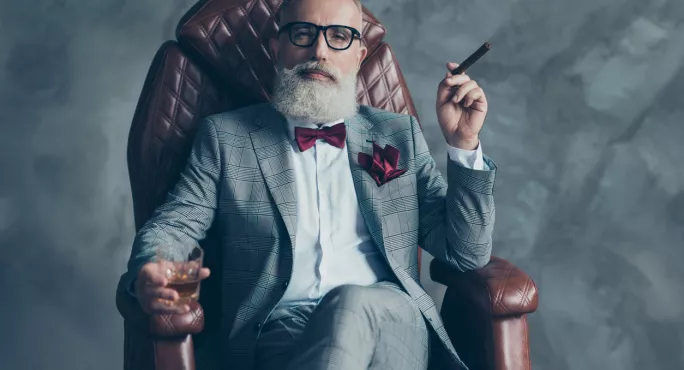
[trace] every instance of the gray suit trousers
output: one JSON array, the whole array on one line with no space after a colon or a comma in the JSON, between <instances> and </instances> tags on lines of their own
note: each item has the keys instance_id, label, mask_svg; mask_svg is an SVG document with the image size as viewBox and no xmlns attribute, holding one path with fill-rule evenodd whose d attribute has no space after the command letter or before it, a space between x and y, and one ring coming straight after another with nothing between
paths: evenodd
<instances>
[{"instance_id":1,"label":"gray suit trousers","mask_svg":"<svg viewBox=\"0 0 684 370\"><path fill-rule=\"evenodd\" d=\"M394 283L381 282L368 287L347 285L333 289L317 304L276 308L270 319L264 326L257 342L256 355L256 370L422 370L427 369L429 350L429 332L420 310L405 292Z\"/></svg>"}]
</instances>

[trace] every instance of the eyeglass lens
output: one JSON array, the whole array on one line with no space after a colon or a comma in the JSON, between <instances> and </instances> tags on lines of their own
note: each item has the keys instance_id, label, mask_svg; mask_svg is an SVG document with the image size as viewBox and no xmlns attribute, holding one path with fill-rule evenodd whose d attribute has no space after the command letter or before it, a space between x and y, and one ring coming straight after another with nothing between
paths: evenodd
<instances>
[{"instance_id":1,"label":"eyeglass lens","mask_svg":"<svg viewBox=\"0 0 684 370\"><path fill-rule=\"evenodd\" d=\"M290 39L295 45L303 47L308 47L314 44L318 36L318 30L315 26L307 24L295 24L290 29ZM329 46L334 49L345 49L349 47L353 40L353 32L348 28L339 26L328 27L325 33L325 38Z\"/></svg>"}]
</instances>

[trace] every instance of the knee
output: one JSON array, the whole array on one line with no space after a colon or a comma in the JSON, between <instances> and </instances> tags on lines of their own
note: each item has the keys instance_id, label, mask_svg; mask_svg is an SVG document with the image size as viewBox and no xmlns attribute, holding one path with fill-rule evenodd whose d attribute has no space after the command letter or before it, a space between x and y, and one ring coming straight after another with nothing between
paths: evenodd
<instances>
[{"instance_id":1,"label":"knee","mask_svg":"<svg viewBox=\"0 0 684 370\"><path fill-rule=\"evenodd\" d=\"M364 309L372 305L377 299L377 296L374 299L373 288L356 285L342 285L331 290L323 299L321 304L332 305L338 308L353 311Z\"/></svg>"},{"instance_id":2,"label":"knee","mask_svg":"<svg viewBox=\"0 0 684 370\"><path fill-rule=\"evenodd\" d=\"M316 310L320 314L324 315L328 314L335 319L330 321L337 322L346 318L351 318L356 321L361 320L368 323L368 328L380 328L382 323L394 323L413 328L425 328L422 315L418 307L401 291L385 287L349 285L333 288L323 299Z\"/></svg>"}]
</instances>

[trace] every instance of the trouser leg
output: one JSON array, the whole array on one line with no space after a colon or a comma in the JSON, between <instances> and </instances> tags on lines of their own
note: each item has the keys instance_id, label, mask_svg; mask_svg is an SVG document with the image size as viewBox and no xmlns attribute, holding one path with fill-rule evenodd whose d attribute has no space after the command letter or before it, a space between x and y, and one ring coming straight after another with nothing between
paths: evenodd
<instances>
[{"instance_id":1,"label":"trouser leg","mask_svg":"<svg viewBox=\"0 0 684 370\"><path fill-rule=\"evenodd\" d=\"M255 361L255 370L281 370L285 368L293 354L293 347L302 334L315 305L307 305L295 307L279 308L274 311L268 321L263 327L257 343Z\"/></svg>"},{"instance_id":2,"label":"trouser leg","mask_svg":"<svg viewBox=\"0 0 684 370\"><path fill-rule=\"evenodd\" d=\"M296 345L288 369L293 370L390 370L421 370L427 368L429 339L428 331L420 310L397 285L389 283L379 283L369 287L350 285L342 286L333 290L324 297L311 315Z\"/></svg>"}]
</instances>

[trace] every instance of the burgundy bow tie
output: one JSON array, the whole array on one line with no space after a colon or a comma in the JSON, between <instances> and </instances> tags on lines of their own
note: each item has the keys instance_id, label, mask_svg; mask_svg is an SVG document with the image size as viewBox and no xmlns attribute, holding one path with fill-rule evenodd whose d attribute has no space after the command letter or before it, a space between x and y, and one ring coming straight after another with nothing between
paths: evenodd
<instances>
[{"instance_id":1,"label":"burgundy bow tie","mask_svg":"<svg viewBox=\"0 0 684 370\"><path fill-rule=\"evenodd\" d=\"M295 138L301 152L303 152L314 146L316 140L321 139L334 146L340 148L344 146L346 135L346 129L344 123L340 123L330 127L324 127L320 129L316 129L300 127L295 127Z\"/></svg>"}]
</instances>

